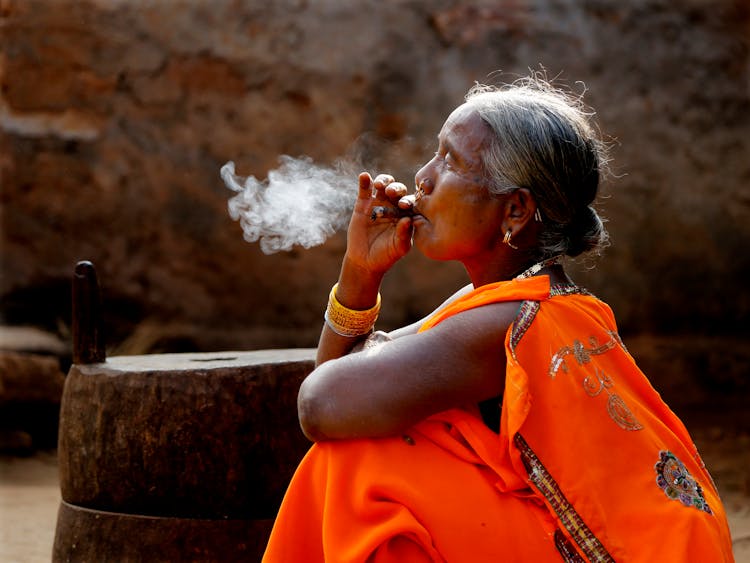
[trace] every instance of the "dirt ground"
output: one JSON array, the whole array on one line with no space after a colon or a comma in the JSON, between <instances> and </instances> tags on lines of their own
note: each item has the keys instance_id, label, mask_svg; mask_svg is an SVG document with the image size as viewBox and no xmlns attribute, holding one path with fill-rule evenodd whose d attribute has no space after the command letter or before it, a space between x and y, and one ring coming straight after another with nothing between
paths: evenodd
<instances>
[{"instance_id":1,"label":"dirt ground","mask_svg":"<svg viewBox=\"0 0 750 563\"><path fill-rule=\"evenodd\" d=\"M56 453L52 452L42 452L30 457L0 457L0 561L7 563L33 563L50 561L60 495L58 481Z\"/></svg>"},{"instance_id":2,"label":"dirt ground","mask_svg":"<svg viewBox=\"0 0 750 563\"><path fill-rule=\"evenodd\" d=\"M14 457L0 456L0 560L4 563L33 563L50 561L60 494L58 486L57 463L54 452L41 452L29 457ZM740 431L726 431L716 426L692 431L694 438L721 492L729 517L737 563L750 563L750 434Z\"/></svg>"}]
</instances>

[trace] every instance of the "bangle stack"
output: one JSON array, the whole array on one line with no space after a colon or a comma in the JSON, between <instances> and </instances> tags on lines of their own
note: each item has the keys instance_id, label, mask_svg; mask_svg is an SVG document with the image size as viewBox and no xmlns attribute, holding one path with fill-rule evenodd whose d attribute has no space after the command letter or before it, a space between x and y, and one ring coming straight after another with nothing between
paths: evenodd
<instances>
[{"instance_id":1,"label":"bangle stack","mask_svg":"<svg viewBox=\"0 0 750 563\"><path fill-rule=\"evenodd\" d=\"M376 303L372 308L365 310L356 310L347 308L338 302L336 298L336 290L339 284L335 284L330 293L327 308L324 317L326 323L331 330L340 336L349 337L355 337L367 334L373 329L380 310L381 300L380 294L378 292Z\"/></svg>"}]
</instances>

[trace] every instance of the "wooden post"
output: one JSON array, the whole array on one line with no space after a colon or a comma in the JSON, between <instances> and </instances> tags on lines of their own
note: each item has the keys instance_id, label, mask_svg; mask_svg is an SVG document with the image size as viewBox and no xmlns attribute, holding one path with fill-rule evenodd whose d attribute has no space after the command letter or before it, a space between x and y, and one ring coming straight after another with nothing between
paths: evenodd
<instances>
[{"instance_id":1,"label":"wooden post","mask_svg":"<svg viewBox=\"0 0 750 563\"><path fill-rule=\"evenodd\" d=\"M72 318L73 364L87 364L100 363L106 361L106 354L102 327L101 294L96 272L94 265L89 261L81 261L76 264L72 286Z\"/></svg>"}]
</instances>

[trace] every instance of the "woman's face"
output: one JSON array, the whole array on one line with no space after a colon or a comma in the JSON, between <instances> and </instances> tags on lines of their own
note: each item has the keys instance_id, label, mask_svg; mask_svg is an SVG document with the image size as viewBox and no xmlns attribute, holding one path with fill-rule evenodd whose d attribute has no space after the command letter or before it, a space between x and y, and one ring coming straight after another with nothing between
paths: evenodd
<instances>
[{"instance_id":1,"label":"woman's face","mask_svg":"<svg viewBox=\"0 0 750 563\"><path fill-rule=\"evenodd\" d=\"M501 229L503 198L493 197L486 187L481 159L481 150L490 137L491 130L475 110L466 105L461 105L447 119L438 137L438 150L434 157L418 171L415 177L416 185L422 186L423 194L419 197L415 208L413 241L419 250L430 258L445 260L463 260L476 258L496 248L502 238Z\"/></svg>"}]
</instances>

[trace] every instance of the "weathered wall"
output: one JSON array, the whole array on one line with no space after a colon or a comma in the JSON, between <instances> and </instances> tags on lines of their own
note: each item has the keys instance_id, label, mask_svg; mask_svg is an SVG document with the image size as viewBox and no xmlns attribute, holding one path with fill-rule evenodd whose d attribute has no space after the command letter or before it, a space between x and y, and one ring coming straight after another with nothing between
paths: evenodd
<instances>
[{"instance_id":1,"label":"weathered wall","mask_svg":"<svg viewBox=\"0 0 750 563\"><path fill-rule=\"evenodd\" d=\"M345 153L365 134L385 141L368 145L372 164L408 180L431 151L441 122L474 81L487 81L493 71L522 74L543 64L549 75L586 83L588 102L597 109L602 130L616 141L613 153L617 178L610 181L602 207L614 242L594 271L579 267L578 279L613 305L625 332L710 332L719 336L743 330L750 303L746 284L750 254L750 10L745 0L527 1L478 2L437 0L282 1L0 0L2 39L0 116L2 193L2 304L4 321L65 328L69 314L69 281L75 261L90 258L98 267L109 314L110 343L126 351L314 346L327 293L336 276L345 241L338 235L321 247L268 256L242 240L240 228L226 214L228 192L217 174L222 164L235 159L239 173L263 177L281 154L306 155L325 165ZM390 327L425 313L464 280L460 268L410 256L385 282L383 324Z\"/></svg>"}]
</instances>

